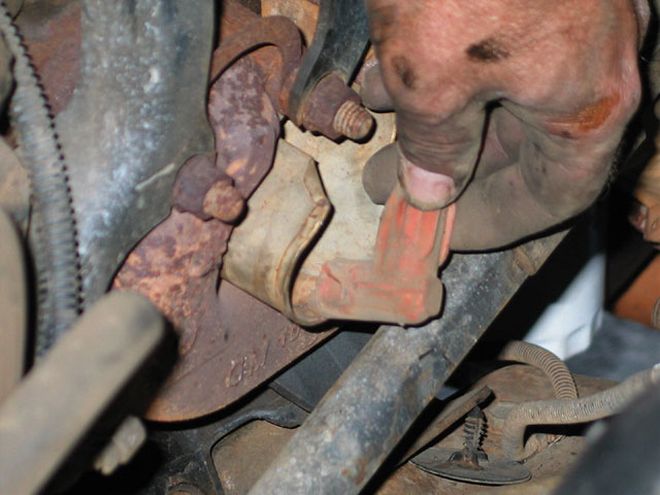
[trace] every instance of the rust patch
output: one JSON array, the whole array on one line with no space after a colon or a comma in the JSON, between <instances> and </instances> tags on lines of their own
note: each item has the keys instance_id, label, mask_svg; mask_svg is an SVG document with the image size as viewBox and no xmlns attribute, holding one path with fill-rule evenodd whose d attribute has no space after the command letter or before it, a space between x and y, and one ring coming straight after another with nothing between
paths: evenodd
<instances>
[{"instance_id":1,"label":"rust patch","mask_svg":"<svg viewBox=\"0 0 660 495\"><path fill-rule=\"evenodd\" d=\"M115 281L115 288L132 289L148 297L172 322L179 335L179 361L146 414L149 419L168 422L193 419L216 411L230 404L270 377L292 361L331 335L332 331L308 332L292 323L281 314L224 281L217 292L218 270L232 227L216 220L203 221L191 214L174 210L170 217L152 231L130 255Z\"/></svg>"},{"instance_id":2,"label":"rust patch","mask_svg":"<svg viewBox=\"0 0 660 495\"><path fill-rule=\"evenodd\" d=\"M302 52L302 40L299 29L290 19L280 16L264 18L257 16L234 1L226 0L223 4L223 13L221 25L222 38L220 46L213 54L210 78L212 83L241 56L261 46L269 45L254 52L247 58L258 66L265 80L267 91L273 102L279 102L283 97L285 101L289 97L281 94L285 89L287 78L298 69ZM285 113L286 105L281 109ZM278 59L280 64L274 64ZM237 19L231 20L234 15ZM240 60L246 60L246 56Z\"/></svg>"},{"instance_id":3,"label":"rust patch","mask_svg":"<svg viewBox=\"0 0 660 495\"><path fill-rule=\"evenodd\" d=\"M17 20L33 63L36 69L48 100L52 113L56 115L65 108L72 95L79 78L81 39L80 17L81 13L80 2L68 0L57 2L49 1L27 4Z\"/></svg>"},{"instance_id":4,"label":"rust patch","mask_svg":"<svg viewBox=\"0 0 660 495\"><path fill-rule=\"evenodd\" d=\"M346 102L351 101L359 106L360 98L339 76L333 73L326 76L317 83L313 90L305 99L301 108L301 123L308 131L319 132L330 139L337 139L343 135L335 126L335 120L341 108Z\"/></svg>"},{"instance_id":5,"label":"rust patch","mask_svg":"<svg viewBox=\"0 0 660 495\"><path fill-rule=\"evenodd\" d=\"M278 116L266 92L258 64L249 58L243 58L229 67L211 86L208 108L209 119L216 137L216 154L194 156L181 170L174 192L175 208L167 219L148 234L130 255L115 281L115 287L131 288L149 297L173 323L180 336L179 361L146 414L148 419L165 422L191 420L219 410L237 400L327 337L332 332L308 332L294 325L280 313L224 282L218 287L219 270L233 226L210 217L218 217L228 222L241 214L245 199L249 198L270 169L280 128Z\"/></svg>"},{"instance_id":6,"label":"rust patch","mask_svg":"<svg viewBox=\"0 0 660 495\"><path fill-rule=\"evenodd\" d=\"M172 196L174 205L179 211L192 213L202 220L207 220L213 217L213 213L205 213L204 210L203 200L213 184L223 180L231 182L231 178L226 175L222 170L215 166L216 158L214 154L193 155L181 168L175 183Z\"/></svg>"},{"instance_id":7,"label":"rust patch","mask_svg":"<svg viewBox=\"0 0 660 495\"><path fill-rule=\"evenodd\" d=\"M334 331L309 332L293 324L281 314L223 280L220 286L220 292L216 294L215 283L206 285L206 291L196 311L187 325L195 324L199 327L189 351L179 362L148 411L146 416L152 420L169 422L193 419L214 412L227 406L267 380L291 362L329 337ZM294 341L288 340L292 332L298 335Z\"/></svg>"},{"instance_id":8,"label":"rust patch","mask_svg":"<svg viewBox=\"0 0 660 495\"><path fill-rule=\"evenodd\" d=\"M466 53L469 59L473 61L487 63L492 63L501 61L510 57L510 54L506 47L494 38L488 38L471 45L466 49Z\"/></svg>"},{"instance_id":9,"label":"rust patch","mask_svg":"<svg viewBox=\"0 0 660 495\"><path fill-rule=\"evenodd\" d=\"M216 136L217 168L233 179L235 188L243 198L247 199L269 171L271 166L280 129L278 116L267 94L255 63L246 57L233 64L211 87L208 106L209 120Z\"/></svg>"}]
</instances>

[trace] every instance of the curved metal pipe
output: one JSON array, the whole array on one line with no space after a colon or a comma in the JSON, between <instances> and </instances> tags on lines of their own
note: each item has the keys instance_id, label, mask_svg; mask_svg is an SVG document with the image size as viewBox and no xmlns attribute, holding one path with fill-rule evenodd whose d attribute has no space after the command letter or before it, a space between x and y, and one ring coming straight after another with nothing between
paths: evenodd
<instances>
[{"instance_id":1,"label":"curved metal pipe","mask_svg":"<svg viewBox=\"0 0 660 495\"><path fill-rule=\"evenodd\" d=\"M590 396L574 400L546 400L527 402L519 405L512 411L507 419L502 435L501 446L506 455L512 459L520 461L525 459L526 455L524 437L527 427L533 425L563 425L584 423L608 417L616 413L634 398L653 384L660 382L660 365L656 365L654 368L637 373L620 384L609 389Z\"/></svg>"}]
</instances>

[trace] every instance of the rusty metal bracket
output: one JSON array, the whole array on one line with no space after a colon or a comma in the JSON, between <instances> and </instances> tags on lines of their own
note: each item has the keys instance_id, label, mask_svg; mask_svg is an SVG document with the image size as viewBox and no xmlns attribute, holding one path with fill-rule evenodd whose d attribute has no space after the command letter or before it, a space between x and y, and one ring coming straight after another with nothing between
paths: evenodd
<instances>
[{"instance_id":1,"label":"rusty metal bracket","mask_svg":"<svg viewBox=\"0 0 660 495\"><path fill-rule=\"evenodd\" d=\"M452 207L444 211L423 212L408 204L401 190L396 191L385 209L370 202L360 183L361 171L369 155L390 142L394 134L394 115L379 116L378 129L372 140L362 147L350 142L338 144L300 132L291 125L286 128L287 139L303 152L281 141L273 170L249 203L247 218L234 232L224 260L223 277L301 324L315 325L331 319L397 322L404 324L419 323L439 313L443 290L436 272L447 256L454 215ZM322 204L330 201L337 209L331 218L310 213L316 201L308 201L315 189ZM318 179L310 154L316 159L323 184L310 189L311 177ZM304 182L301 175L306 167L308 171Z\"/></svg>"},{"instance_id":2,"label":"rusty metal bracket","mask_svg":"<svg viewBox=\"0 0 660 495\"><path fill-rule=\"evenodd\" d=\"M324 190L313 160L307 155L284 141L280 141L273 169L249 201L248 207L252 214L247 216L243 223L234 230L224 262L222 276L244 290L277 309L293 320L310 323L304 316L297 313L292 305L292 291L298 268L329 218L332 208Z\"/></svg>"},{"instance_id":3,"label":"rusty metal bracket","mask_svg":"<svg viewBox=\"0 0 660 495\"><path fill-rule=\"evenodd\" d=\"M299 64L302 51L302 41L300 32L295 24L288 17L278 16L262 18L257 17L242 30L223 41L220 47L214 52L212 61L210 83L215 82L226 69L241 56L258 48L269 45L275 46L278 50L282 61L277 87L273 89L271 96L274 102L280 102L280 92L286 78L296 71Z\"/></svg>"}]
</instances>

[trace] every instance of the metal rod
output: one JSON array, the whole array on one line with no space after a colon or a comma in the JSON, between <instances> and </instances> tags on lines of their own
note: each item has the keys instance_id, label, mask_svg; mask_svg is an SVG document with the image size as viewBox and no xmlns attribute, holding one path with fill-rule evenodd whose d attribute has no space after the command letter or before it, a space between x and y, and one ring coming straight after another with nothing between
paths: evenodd
<instances>
[{"instance_id":1,"label":"metal rod","mask_svg":"<svg viewBox=\"0 0 660 495\"><path fill-rule=\"evenodd\" d=\"M154 352L164 335L164 323L162 317L147 300L134 294L116 292L105 297L82 317L59 341L0 407L0 494L29 494L37 492L50 478L95 421L148 357Z\"/></svg>"},{"instance_id":2,"label":"metal rod","mask_svg":"<svg viewBox=\"0 0 660 495\"><path fill-rule=\"evenodd\" d=\"M382 327L332 388L253 488L250 495L304 493L349 495L359 493L441 387L526 279L541 266L564 237L564 232L531 242L510 251L476 255L455 255L441 275L446 288L445 306L442 317L420 328Z\"/></svg>"}]
</instances>

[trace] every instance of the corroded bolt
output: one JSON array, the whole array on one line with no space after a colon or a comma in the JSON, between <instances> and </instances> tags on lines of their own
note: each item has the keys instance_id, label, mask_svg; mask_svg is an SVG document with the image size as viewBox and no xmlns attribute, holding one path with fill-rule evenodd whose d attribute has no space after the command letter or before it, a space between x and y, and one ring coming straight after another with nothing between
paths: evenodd
<instances>
[{"instance_id":1,"label":"corroded bolt","mask_svg":"<svg viewBox=\"0 0 660 495\"><path fill-rule=\"evenodd\" d=\"M359 140L364 138L369 135L374 125L374 121L372 116L367 110L354 100L346 100L340 107L334 117L333 126L334 130L352 140Z\"/></svg>"},{"instance_id":2,"label":"corroded bolt","mask_svg":"<svg viewBox=\"0 0 660 495\"><path fill-rule=\"evenodd\" d=\"M207 192L203 200L203 212L213 217L226 223L233 223L241 216L245 208L245 201L238 191L229 180L221 180L214 183Z\"/></svg>"}]
</instances>

